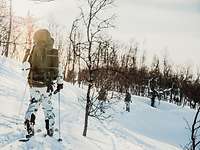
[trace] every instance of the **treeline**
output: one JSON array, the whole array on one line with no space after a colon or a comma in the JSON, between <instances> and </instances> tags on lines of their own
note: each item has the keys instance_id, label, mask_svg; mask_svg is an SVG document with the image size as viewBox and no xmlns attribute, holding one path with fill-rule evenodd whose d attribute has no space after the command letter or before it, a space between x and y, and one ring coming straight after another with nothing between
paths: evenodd
<instances>
[{"instance_id":1,"label":"treeline","mask_svg":"<svg viewBox=\"0 0 200 150\"><path fill-rule=\"evenodd\" d=\"M156 80L156 89L158 93L158 100L166 100L171 103L175 103L178 105L188 105L192 108L196 108L200 102L200 98L199 94L200 90L199 74L195 75L192 72L192 68L189 66L176 66L171 64L167 55L166 55L161 59L155 56L153 58L152 63L149 67L146 63L146 56L144 52L139 58L138 53L139 49L140 50L138 45L132 46L119 46L108 40L109 41L99 42L96 52L97 52L95 61L92 70L92 75L95 87L99 89L103 87L110 91L124 92L128 90L133 94L141 96L151 96L151 91L149 85L151 80L154 79ZM67 74L65 80L69 82L78 83L79 85L88 83L88 76L89 72L87 67L83 68L78 67L78 70L73 67L66 69ZM78 56L74 55L72 49L70 54L71 58L68 60L67 64L72 66L79 66L78 62L80 61ZM124 54L120 54L119 52L125 52Z\"/></svg>"}]
</instances>

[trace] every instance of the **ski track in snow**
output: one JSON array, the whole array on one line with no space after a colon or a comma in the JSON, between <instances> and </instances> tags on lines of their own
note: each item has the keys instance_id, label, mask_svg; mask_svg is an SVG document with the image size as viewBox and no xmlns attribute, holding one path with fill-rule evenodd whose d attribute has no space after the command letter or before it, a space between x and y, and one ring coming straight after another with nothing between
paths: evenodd
<instances>
[{"instance_id":1,"label":"ski track in snow","mask_svg":"<svg viewBox=\"0 0 200 150\"><path fill-rule=\"evenodd\" d=\"M26 82L26 75L28 75L21 70L22 65L12 60L8 60L0 56L0 99L1 103L0 108L0 149L5 150L76 150L181 150L180 145L187 144L187 140L189 136L187 130L187 126L183 119L186 118L190 124L195 112L187 108L181 108L163 101L155 108L150 107L149 99L135 96L132 97L131 112L129 113L125 112L123 101L113 104L110 110L105 110L113 116L106 121L99 121L93 118L89 118L88 132L87 137L83 137L82 134L84 119L84 105L78 100L86 95L86 90L80 88L76 85L72 85L69 83L65 83L61 95L61 136L63 140L62 142L58 142L58 132L55 132L54 137L44 137L45 132L44 117L41 107L38 112L36 120L35 130L40 129L43 131L38 133L27 142L19 142L19 140L25 136L25 130L23 125L25 112L29 102L29 88ZM56 123L55 128L58 128L58 103L57 99L58 95L54 95L52 99L56 116ZM174 135L171 131L174 130Z\"/></svg>"}]
</instances>

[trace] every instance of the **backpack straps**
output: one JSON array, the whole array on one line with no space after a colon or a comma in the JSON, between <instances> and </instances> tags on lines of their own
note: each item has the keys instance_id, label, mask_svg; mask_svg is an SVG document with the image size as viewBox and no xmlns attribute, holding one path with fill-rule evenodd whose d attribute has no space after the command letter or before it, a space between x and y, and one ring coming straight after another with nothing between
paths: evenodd
<instances>
[{"instance_id":1,"label":"backpack straps","mask_svg":"<svg viewBox=\"0 0 200 150\"><path fill-rule=\"evenodd\" d=\"M30 58L30 51L32 50L28 49L27 49L24 56L23 61L23 63L27 61L28 59L29 56Z\"/></svg>"}]
</instances>

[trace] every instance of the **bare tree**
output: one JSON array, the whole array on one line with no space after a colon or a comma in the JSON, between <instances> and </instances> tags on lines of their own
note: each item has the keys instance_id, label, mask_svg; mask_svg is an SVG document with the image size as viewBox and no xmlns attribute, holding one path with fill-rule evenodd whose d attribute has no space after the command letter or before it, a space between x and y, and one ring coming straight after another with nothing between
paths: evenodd
<instances>
[{"instance_id":1,"label":"bare tree","mask_svg":"<svg viewBox=\"0 0 200 150\"><path fill-rule=\"evenodd\" d=\"M200 111L200 106L197 110L196 114L195 114L193 122L190 128L190 126L187 121L188 126L191 133L190 142L183 148L186 150L199 150L200 146L200 137L199 133L200 125L199 115Z\"/></svg>"},{"instance_id":2,"label":"bare tree","mask_svg":"<svg viewBox=\"0 0 200 150\"><path fill-rule=\"evenodd\" d=\"M106 9L113 5L114 1L115 0L87 0L87 4L85 9L85 7L80 8L81 11L80 18L76 20L73 24L72 29L70 36L70 39L73 45L79 46L79 54L76 50L76 48L73 48L74 53L79 57L81 58L85 65L88 71L87 76L87 80L88 86L86 99L85 114L85 120L84 125L83 136L87 136L88 121L88 117L90 116L95 117L91 114L94 110L93 108L94 100L92 91L91 91L94 86L95 77L94 74L97 69L98 57L98 51L99 41L102 41L103 34L105 30L113 27L112 22L115 16L111 14L111 17L105 17L104 13ZM73 34L76 32L77 26L78 24L78 26L85 36L82 41L82 42L74 44L74 38Z\"/></svg>"},{"instance_id":3,"label":"bare tree","mask_svg":"<svg viewBox=\"0 0 200 150\"><path fill-rule=\"evenodd\" d=\"M70 39L69 50L72 62L72 69L69 69L69 63L68 66L68 76L67 74L68 78L70 76L72 77L71 80L74 85L75 81L75 65L78 59L79 72L80 70L80 43L81 43L80 36L81 34L78 28L78 23L80 20L81 19L77 19L73 21L71 29L70 36L69 35Z\"/></svg>"},{"instance_id":4,"label":"bare tree","mask_svg":"<svg viewBox=\"0 0 200 150\"><path fill-rule=\"evenodd\" d=\"M29 11L27 15L25 18L26 31L26 35L25 39L26 37L26 41L25 50L26 48L25 54L23 58L22 62L25 62L28 58L28 57L30 54L30 52L33 46L33 40L32 42L33 34L35 31L35 26L34 21L35 23L35 18L32 16L31 15Z\"/></svg>"},{"instance_id":5,"label":"bare tree","mask_svg":"<svg viewBox=\"0 0 200 150\"><path fill-rule=\"evenodd\" d=\"M6 45L7 41L8 21L9 14L7 1L5 0L0 0L0 41L1 55L4 55L5 53Z\"/></svg>"}]
</instances>

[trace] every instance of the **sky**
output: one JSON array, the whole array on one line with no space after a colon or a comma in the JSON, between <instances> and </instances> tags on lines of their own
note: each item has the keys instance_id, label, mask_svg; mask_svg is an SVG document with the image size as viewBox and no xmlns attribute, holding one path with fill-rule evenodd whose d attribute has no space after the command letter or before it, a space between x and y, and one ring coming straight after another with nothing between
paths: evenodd
<instances>
[{"instance_id":1,"label":"sky","mask_svg":"<svg viewBox=\"0 0 200 150\"><path fill-rule=\"evenodd\" d=\"M172 63L180 64L184 65L188 64L194 67L200 66L200 18L200 0L116 0L115 7L111 10L118 16L115 22L116 28L110 32L114 40L118 40L124 42L128 44L132 41L138 42L141 49L141 54L145 50L148 58L148 62L152 60L154 54L155 54L161 57L167 53L171 59ZM28 11L30 11L30 13L44 22L56 22L59 24L66 26L66 30L70 30L72 22L79 13L79 0L57 0L50 2L45 2L41 3L28 0L13 0L14 11L16 15L21 16L26 16Z\"/></svg>"}]
</instances>

